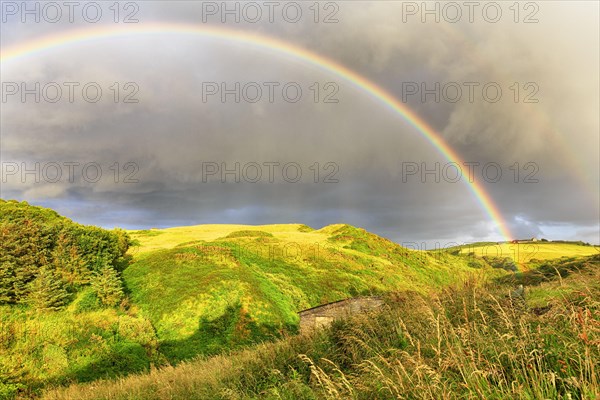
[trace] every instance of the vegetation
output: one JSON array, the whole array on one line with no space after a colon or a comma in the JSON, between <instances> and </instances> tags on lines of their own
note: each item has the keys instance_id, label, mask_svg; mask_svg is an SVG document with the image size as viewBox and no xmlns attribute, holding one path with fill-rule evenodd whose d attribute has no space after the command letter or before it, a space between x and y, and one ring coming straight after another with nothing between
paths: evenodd
<instances>
[{"instance_id":1,"label":"vegetation","mask_svg":"<svg viewBox=\"0 0 600 400\"><path fill-rule=\"evenodd\" d=\"M479 271L473 271L465 258L449 255L439 259L426 252L408 250L388 240L349 225L333 225L315 231L299 225L280 225L249 227L219 225L166 229L158 236L148 236L146 232L131 232L131 236L140 242L133 263L122 273L133 303L140 308L140 313L151 321L161 342L160 351L171 364L200 355L212 355L296 333L298 328L298 311L326 303L360 295L387 293L394 290L411 290L424 293L432 288L454 283L474 273L500 277L506 273L486 265Z\"/></svg>"},{"instance_id":2,"label":"vegetation","mask_svg":"<svg viewBox=\"0 0 600 400\"><path fill-rule=\"evenodd\" d=\"M46 266L42 266L33 280L28 285L28 293L25 301L31 306L33 310L40 311L45 311L49 310L56 311L60 309L67 304L69 295L65 289L65 285L59 275L52 270L47 268ZM4 288L10 288L7 284Z\"/></svg>"},{"instance_id":3,"label":"vegetation","mask_svg":"<svg viewBox=\"0 0 600 400\"><path fill-rule=\"evenodd\" d=\"M543 271L544 279L533 283L527 274L518 280L535 285L526 289L522 303L512 297L512 283L503 278L482 281L473 279L427 294L404 292L387 295L387 308L380 312L334 323L330 328L268 344L259 345L253 349L189 362L118 380L48 391L43 398L48 400L79 399L87 400L168 399L391 399L483 398L488 399L595 399L600 397L600 268L600 256L594 256L579 260L577 269L571 264L564 267L571 271L567 277L561 272ZM544 308L533 307L528 299L531 291L544 292ZM565 260L557 260L554 266L564 266ZM550 294L561 288L562 295Z\"/></svg>"},{"instance_id":4,"label":"vegetation","mask_svg":"<svg viewBox=\"0 0 600 400\"><path fill-rule=\"evenodd\" d=\"M151 323L136 315L136 309L122 302L125 298L121 273L126 267L130 258L126 253L131 242L129 236L122 230L109 231L77 224L51 210L13 201L0 200L0 399L13 397L18 393L29 396L49 383L56 384L90 380L144 370L157 360L157 341Z\"/></svg>"},{"instance_id":5,"label":"vegetation","mask_svg":"<svg viewBox=\"0 0 600 400\"><path fill-rule=\"evenodd\" d=\"M244 230L240 231L236 231L231 233L226 236L226 238L230 238L251 237L273 237L272 233L256 230Z\"/></svg>"},{"instance_id":6,"label":"vegetation","mask_svg":"<svg viewBox=\"0 0 600 400\"><path fill-rule=\"evenodd\" d=\"M106 264L121 271L128 264L125 255L130 243L127 235L124 231L116 230L111 232L95 227L84 227L58 215L54 211L37 207L32 207L25 203L0 200L0 304L16 304L28 302L31 296L36 296L36 301L41 301L41 297L34 293L34 289L39 289L50 279L61 283L45 290L67 291L74 294L89 281L91 274L100 271Z\"/></svg>"},{"instance_id":7,"label":"vegetation","mask_svg":"<svg viewBox=\"0 0 600 400\"><path fill-rule=\"evenodd\" d=\"M517 243L507 243L485 242L462 245L439 251L440 253L457 251L458 254L474 257L489 257L510 258L522 267L526 267L531 262L537 260L549 260L564 257L581 257L593 255L600 253L600 246L595 246L579 241L548 241L544 239L539 241L520 241Z\"/></svg>"},{"instance_id":8,"label":"vegetation","mask_svg":"<svg viewBox=\"0 0 600 400\"><path fill-rule=\"evenodd\" d=\"M487 252L492 243L430 252L410 250L362 229L339 223L316 230L300 224L259 226L209 225L125 232L78 225L48 209L0 199L0 399L40 397L45 388L76 384L69 389L46 392L47 398L349 398L426 397L473 396L495 398L513 397L515 388L534 384L534 378L546 385L556 360L534 365L541 370L525 371L520 364L533 343L520 343L515 331L535 341L546 338L540 334L556 329L557 335L542 346L568 364L578 382L535 389L550 398L569 393L575 398L587 398L597 387L596 370L589 370L584 357L596 357L597 285L598 247L545 241L534 258ZM298 310L364 294L382 294L388 299L386 312L306 336L298 336ZM584 347L566 315L579 306L586 322ZM527 304L507 297L520 283L526 287ZM100 379L122 379L97 386L77 386ZM458 354L473 364L456 366ZM576 352L570 359L562 358L567 348ZM585 302L575 293L586 293Z\"/></svg>"}]
</instances>

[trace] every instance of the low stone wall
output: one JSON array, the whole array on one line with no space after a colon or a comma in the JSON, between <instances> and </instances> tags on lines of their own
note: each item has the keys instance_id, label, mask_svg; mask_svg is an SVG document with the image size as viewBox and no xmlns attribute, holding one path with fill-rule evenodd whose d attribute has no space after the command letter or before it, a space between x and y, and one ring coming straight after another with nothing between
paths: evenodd
<instances>
[{"instance_id":1,"label":"low stone wall","mask_svg":"<svg viewBox=\"0 0 600 400\"><path fill-rule=\"evenodd\" d=\"M330 325L334 320L351 316L360 313L376 309L382 306L384 303L381 297L377 296L371 296L367 297L361 297L348 299L315 307L310 309L304 310L299 312L300 320L300 334L314 329Z\"/></svg>"}]
</instances>

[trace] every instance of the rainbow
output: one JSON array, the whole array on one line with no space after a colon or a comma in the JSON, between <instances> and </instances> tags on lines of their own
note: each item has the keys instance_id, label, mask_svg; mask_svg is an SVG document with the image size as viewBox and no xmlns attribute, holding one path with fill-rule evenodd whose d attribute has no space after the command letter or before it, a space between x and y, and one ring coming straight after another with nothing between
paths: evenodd
<instances>
[{"instance_id":1,"label":"rainbow","mask_svg":"<svg viewBox=\"0 0 600 400\"><path fill-rule=\"evenodd\" d=\"M594 168L586 168L572 141L568 140L568 136L557 128L550 119L550 113L547 111L543 111L543 105L538 103L531 103L523 102L521 106L527 114L528 118L536 122L540 128L543 128L548 140L557 141L563 151L563 158L555 161L562 161L567 169L572 171L572 177L580 183L582 188L586 189L589 193L590 199L598 198L597 181L593 176ZM507 75L502 69L500 65L484 58L472 39L468 37L455 27L451 27L446 24L439 24L438 27L443 31L445 39L453 41L452 48L457 49L462 49L460 57L485 68L486 72L491 73L498 79L508 82L514 81L514 78Z\"/></svg>"},{"instance_id":2,"label":"rainbow","mask_svg":"<svg viewBox=\"0 0 600 400\"><path fill-rule=\"evenodd\" d=\"M253 45L295 58L316 66L345 80L373 97L402 117L430 142L447 160L462 165L463 160L430 125L383 88L357 73L334 61L308 50L280 40L249 32L218 27L200 26L187 24L161 23L151 23L129 27L100 27L72 30L28 41L0 51L0 63L6 64L26 56L35 54L61 46L79 43L91 40L120 37L141 34L169 33L199 35L204 37L222 39L238 43ZM512 236L497 206L481 184L474 180L464 180L467 186L506 241L511 240Z\"/></svg>"}]
</instances>

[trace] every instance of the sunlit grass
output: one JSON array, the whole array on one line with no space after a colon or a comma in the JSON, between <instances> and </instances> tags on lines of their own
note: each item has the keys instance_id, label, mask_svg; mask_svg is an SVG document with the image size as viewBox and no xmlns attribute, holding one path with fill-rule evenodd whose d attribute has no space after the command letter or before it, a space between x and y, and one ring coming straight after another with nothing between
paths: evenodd
<instances>
[{"instance_id":1,"label":"sunlit grass","mask_svg":"<svg viewBox=\"0 0 600 400\"><path fill-rule=\"evenodd\" d=\"M359 228L340 224L314 230L302 224L257 226L213 225L130 232L139 245L132 248L133 262L122 273L128 296L120 306L108 309L97 306L90 290L82 290L64 310L37 316L23 306L0 307L0 319L4 332L0 337L0 391L32 397L48 384L57 386L153 370L152 374L121 381L118 385L103 383L110 391L98 398L336 398L376 398L375 394L421 398L450 398L453 389L468 387L486 398L515 397L506 387L497 393L477 370L479 364L471 366L469 379L457 377L430 360L444 346L462 345L463 326L439 343L440 337L424 337L418 347L408 338L415 329L438 330L437 321L449 323L482 299L496 298L499 309L481 316L486 320L507 318L497 310L514 313L514 308L506 308L507 294L520 283L526 286L528 314L560 310L576 296L597 300L599 276L591 274L593 263L579 256L598 253L597 247L568 243L544 243L501 244L505 247L536 245L536 253L522 258L516 274L497 260L510 256L483 244L442 251L413 251ZM312 337L293 337L298 329L298 311L329 302L362 295L401 293L402 301L391 300L391 316L377 316L377 323L363 320L357 328L345 327L343 333L360 347L363 340L375 347L366 355L345 357L347 342L327 331ZM420 375L420 392L409 388L413 375L436 370L434 375ZM493 346L483 323L476 327L485 333L477 346ZM535 318L512 323L512 329L531 329L519 323L537 323ZM532 398L543 392L551 398L558 393L546 387L528 397ZM375 364L383 375L361 375ZM127 385L132 397L122 397L120 384ZM474 294L468 300L462 286L465 281ZM405 377L399 367L410 371L411 365L418 368ZM162 381L170 372L175 386ZM381 386L373 387L371 381L382 378ZM462 376L458 365L449 369ZM410 358L399 357L402 351L409 352ZM457 298L451 308L446 300ZM190 363L198 357L207 361ZM520 384L530 377L518 377ZM159 374L155 368L167 368ZM257 350L243 350L257 345ZM498 328L498 334L509 334ZM501 342L507 349L510 342Z\"/></svg>"},{"instance_id":2,"label":"sunlit grass","mask_svg":"<svg viewBox=\"0 0 600 400\"><path fill-rule=\"evenodd\" d=\"M466 245L460 247L460 253L467 255L472 253L479 257L485 256L498 257L510 257L520 264L524 264L534 260L547 260L565 257L578 257L595 255L600 253L600 247L596 246L584 246L572 243L558 243L538 241L534 242L506 243L495 244L495 243Z\"/></svg>"},{"instance_id":3,"label":"sunlit grass","mask_svg":"<svg viewBox=\"0 0 600 400\"><path fill-rule=\"evenodd\" d=\"M511 296L513 286L494 280L472 278L426 295L413 292L403 292L389 295L384 311L336 323L330 328L308 335L287 338L279 342L260 345L255 348L191 362L113 381L106 381L49 391L43 398L49 400L80 399L84 400L165 399L376 399L598 399L600 395L600 267L598 257L581 263L582 268L562 277L547 275L547 281L525 288L525 303ZM542 311L529 306L541 302L547 307ZM544 300L538 295L545 292Z\"/></svg>"},{"instance_id":4,"label":"sunlit grass","mask_svg":"<svg viewBox=\"0 0 600 400\"><path fill-rule=\"evenodd\" d=\"M198 345L199 320L218 320L231 308L239 307L251 324L255 324L265 332L252 339L257 342L278 337L283 333L293 333L298 323L298 311L318 305L360 295L378 294L400 290L411 290L424 293L430 290L454 283L470 275L501 276L507 272L489 267L478 270L469 267L467 259L450 255L435 257L426 252L409 250L363 230L346 225L332 225L316 231L298 224L258 226L214 225L131 232L140 245L133 264L123 272L123 276L131 293L131 301L139 306L141 315L151 320L162 342L176 343L184 354L203 354L208 348L217 349L210 343L204 348ZM179 356L173 355L173 360L179 360ZM228 350L229 344L221 349Z\"/></svg>"}]
</instances>

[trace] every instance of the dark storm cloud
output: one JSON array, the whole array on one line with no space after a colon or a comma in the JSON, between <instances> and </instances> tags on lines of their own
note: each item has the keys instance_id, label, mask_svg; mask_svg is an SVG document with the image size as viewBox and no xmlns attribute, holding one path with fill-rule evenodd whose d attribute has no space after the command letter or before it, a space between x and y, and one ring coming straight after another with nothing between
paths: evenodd
<instances>
[{"instance_id":1,"label":"dark storm cloud","mask_svg":"<svg viewBox=\"0 0 600 400\"><path fill-rule=\"evenodd\" d=\"M139 87L137 104L114 103L106 99L94 105L84 101L51 103L9 101L2 104L2 162L60 162L98 163L103 169L102 180L90 182L78 175L74 182L37 183L12 177L2 186L2 195L50 206L79 221L107 226L152 227L206 223L305 223L315 227L342 222L358 225L398 241L450 242L499 238L498 232L464 182L437 182L429 175L424 183L419 174L402 177L403 165L443 169L447 162L414 128L370 96L335 76L305 63L260 48L211 39L177 35L151 35L83 43L2 65L2 81L96 82L109 94L112 83L135 82ZM496 25L478 19L474 24L420 23L418 17L402 24L401 2L339 2L338 24L316 24L310 19L294 24L279 21L228 26L278 37L327 56L372 79L401 99L409 82L424 83L429 87L455 82L497 83L503 90L503 98L495 104L483 100L479 89L473 102L421 101L419 96L407 96L407 105L430 123L465 160L480 163L475 176L498 205L516 237L543 236L545 227L563 227L565 236L578 231L584 240L598 241L598 34L597 5L588 3L579 8L556 2L543 6L538 24L515 24L508 16ZM296 82L304 89L302 102L288 103L278 94L275 102L220 102L216 96L204 103L202 96L203 82ZM304 176L297 184L285 181L278 167L275 181L251 183L219 182L219 173L204 183L206 162L226 165L273 162L300 164ZM201 6L190 2L140 2L140 24L149 21L174 21L202 24ZM2 25L3 46L73 26L11 23ZM338 83L337 104L314 103L309 87L313 84ZM527 81L538 85L537 103L514 102L510 86L518 82L523 97ZM502 178L496 183L484 176L481 168L492 161L501 167ZM337 183L324 183L327 162L335 163ZM127 162L136 163L135 183L124 183ZM525 169L526 164L535 167L534 182L522 182L534 169ZM314 181L314 163L319 162L318 183ZM117 182L111 167L117 163L120 170ZM561 230L552 229L551 234L559 237Z\"/></svg>"}]
</instances>

